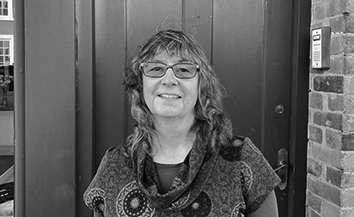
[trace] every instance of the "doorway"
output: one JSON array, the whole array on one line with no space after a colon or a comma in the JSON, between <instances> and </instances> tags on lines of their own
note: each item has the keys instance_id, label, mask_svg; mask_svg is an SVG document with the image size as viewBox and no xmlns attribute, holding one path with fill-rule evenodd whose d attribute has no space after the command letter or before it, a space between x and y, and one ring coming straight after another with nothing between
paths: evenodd
<instances>
[{"instance_id":1,"label":"doorway","mask_svg":"<svg viewBox=\"0 0 354 217\"><path fill-rule=\"evenodd\" d=\"M186 31L194 35L204 49L218 76L228 92L228 97L225 103L237 133L251 138L275 169L279 168L281 160L279 156L285 157L286 168L282 169L283 187L276 190L280 217L305 216L306 163L307 137L307 103L309 30L311 5L307 2L287 0L278 2L270 1L250 0L166 1L162 0L142 1L118 1L108 0L96 2L90 6L94 14L86 17L90 18L94 24L89 27L93 38L79 38L79 42L93 47L91 52L81 57L92 55L93 67L89 69L95 73L88 76L86 81L93 82L92 89L95 101L95 122L93 152L87 155L94 159L93 168L96 169L106 150L113 145L119 145L129 133L134 123L125 96L122 76L125 63L142 43L155 33L157 27L163 23L179 24ZM86 177L81 183L88 183L94 172L90 171ZM81 20L83 25L89 26L91 23ZM80 18L86 7L82 6L83 12L78 14Z\"/></svg>"}]
</instances>

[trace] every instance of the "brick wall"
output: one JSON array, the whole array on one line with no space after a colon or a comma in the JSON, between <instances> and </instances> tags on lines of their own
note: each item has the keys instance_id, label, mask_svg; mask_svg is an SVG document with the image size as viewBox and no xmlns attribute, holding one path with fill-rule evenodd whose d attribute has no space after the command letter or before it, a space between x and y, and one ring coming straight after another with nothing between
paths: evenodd
<instances>
[{"instance_id":1,"label":"brick wall","mask_svg":"<svg viewBox=\"0 0 354 217\"><path fill-rule=\"evenodd\" d=\"M331 26L331 42L330 46L331 60L331 65L329 70L317 70L311 69L310 78L309 107L308 141L307 182L307 217L354 217L354 0L312 0L312 15L311 28L315 28L323 26Z\"/></svg>"}]
</instances>

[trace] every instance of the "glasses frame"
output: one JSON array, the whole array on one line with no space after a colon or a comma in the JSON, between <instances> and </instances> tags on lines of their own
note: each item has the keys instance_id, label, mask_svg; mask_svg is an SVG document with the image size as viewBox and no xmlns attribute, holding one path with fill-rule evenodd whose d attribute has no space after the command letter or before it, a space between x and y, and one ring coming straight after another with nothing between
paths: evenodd
<instances>
[{"instance_id":1,"label":"glasses frame","mask_svg":"<svg viewBox=\"0 0 354 217\"><path fill-rule=\"evenodd\" d=\"M164 63L160 62L144 62L140 64L140 67L139 67L144 75L151 78L161 78L165 76L167 72L168 69L171 68L173 72L174 76L180 79L190 79L195 77L196 75L200 70L200 69L199 65L194 63L188 62L186 63L182 62L171 65L168 65ZM149 63L156 63L161 64L166 66L166 68L164 72L161 76L153 76L146 74L143 68L143 65ZM192 65L196 67L196 71L194 75L191 77L181 77L177 75L173 67L180 64L187 64Z\"/></svg>"}]
</instances>

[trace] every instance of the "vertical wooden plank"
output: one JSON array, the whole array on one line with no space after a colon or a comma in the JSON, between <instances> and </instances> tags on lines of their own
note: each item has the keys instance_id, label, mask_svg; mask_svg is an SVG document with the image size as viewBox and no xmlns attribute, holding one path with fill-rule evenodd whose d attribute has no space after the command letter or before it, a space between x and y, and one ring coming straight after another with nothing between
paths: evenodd
<instances>
[{"instance_id":1,"label":"vertical wooden plank","mask_svg":"<svg viewBox=\"0 0 354 217\"><path fill-rule=\"evenodd\" d=\"M234 0L214 0L213 23L213 66L221 81L227 90L228 96L226 102L226 107L232 119L235 130L238 134L250 137L258 146L261 144L261 118L262 100L261 96L262 86L262 79L261 75L262 69L263 39L263 8L262 1L254 0L232 1Z\"/></svg>"},{"instance_id":2,"label":"vertical wooden plank","mask_svg":"<svg viewBox=\"0 0 354 217\"><path fill-rule=\"evenodd\" d=\"M25 138L26 142L25 157L26 209L25 216L75 217L75 80L74 3L70 1L40 0L38 1L27 1L25 5L25 67L26 71L25 78Z\"/></svg>"},{"instance_id":3,"label":"vertical wooden plank","mask_svg":"<svg viewBox=\"0 0 354 217\"><path fill-rule=\"evenodd\" d=\"M278 151L284 147L289 152L290 120L290 95L291 91L292 59L292 25L293 1L289 0L285 0L280 2L275 3L271 1L266 1L265 14L265 29L264 64L264 84L263 97L264 107L263 114L264 143L263 154L269 158L269 161L274 167L277 166L278 155ZM276 190L280 216L287 216L288 198L289 195L287 190ZM279 113L275 112L275 108L279 105L284 106L284 113Z\"/></svg>"},{"instance_id":4,"label":"vertical wooden plank","mask_svg":"<svg viewBox=\"0 0 354 217\"><path fill-rule=\"evenodd\" d=\"M277 151L283 147L288 150L289 135L290 129L289 119L290 117L290 99L291 70L292 33L292 0L285 0L280 3L275 3L269 0L266 5L265 25L264 68L264 93L265 117L264 127L265 131L264 140L265 145L273 143L272 148L278 148L278 150L267 149L263 151L269 156L274 155L275 160L277 157ZM283 105L285 109L282 114L275 113L275 109L277 105Z\"/></svg>"},{"instance_id":5,"label":"vertical wooden plank","mask_svg":"<svg viewBox=\"0 0 354 217\"><path fill-rule=\"evenodd\" d=\"M15 81L14 89L15 87L14 95L15 93L14 102L15 105L14 110L16 115L14 124L15 124L15 161L15 194L14 192L15 199L14 203L16 204L14 208L14 212L16 213L16 216L25 216L25 194L26 190L25 175L25 79L24 70L25 64L24 59L25 43L24 45L25 38L24 23L25 19L24 10L24 0L18 0L14 2L14 6L17 10L14 10L14 17L16 21L14 24L14 46L16 63L14 67L14 73Z\"/></svg>"},{"instance_id":6,"label":"vertical wooden plank","mask_svg":"<svg viewBox=\"0 0 354 217\"><path fill-rule=\"evenodd\" d=\"M195 37L200 45L202 46L204 51L207 56L208 60L211 61L212 45L212 25L213 7L212 0L190 0L188 1L184 1L184 4L182 10L184 10L183 15L184 15L183 19L184 23L184 29Z\"/></svg>"},{"instance_id":7,"label":"vertical wooden plank","mask_svg":"<svg viewBox=\"0 0 354 217\"><path fill-rule=\"evenodd\" d=\"M95 1L95 23L95 39L94 43L95 55L95 94L95 148L94 152L96 156L95 163L97 167L102 157L108 148L122 143L125 126L125 100L123 82L123 73L125 66L125 39L124 24L125 20L124 16L125 0L106 0L104 1Z\"/></svg>"},{"instance_id":8,"label":"vertical wooden plank","mask_svg":"<svg viewBox=\"0 0 354 217\"><path fill-rule=\"evenodd\" d=\"M87 208L83 201L82 196L87 187L91 181L94 174L93 170L95 166L93 147L95 140L95 132L94 128L95 124L94 119L94 114L95 110L94 105L94 75L94 24L94 10L93 1L81 0L76 0L76 9L75 13L76 23L76 35L75 35L77 43L76 52L77 57L76 68L76 79L77 85L76 89L77 99L76 117L77 135L77 146L76 187L76 217L83 217L92 216L92 212Z\"/></svg>"}]
</instances>

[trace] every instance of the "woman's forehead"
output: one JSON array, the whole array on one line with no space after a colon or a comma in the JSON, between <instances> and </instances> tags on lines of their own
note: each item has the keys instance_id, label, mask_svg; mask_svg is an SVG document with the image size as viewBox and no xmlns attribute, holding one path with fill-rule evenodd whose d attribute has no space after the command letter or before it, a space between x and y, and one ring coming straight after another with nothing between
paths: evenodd
<instances>
[{"instance_id":1,"label":"woman's forehead","mask_svg":"<svg viewBox=\"0 0 354 217\"><path fill-rule=\"evenodd\" d=\"M167 57L165 56L176 59L180 59L182 61L193 61L192 55L187 51L173 50L163 49L159 49L148 59L151 60L158 58L162 56Z\"/></svg>"}]
</instances>

